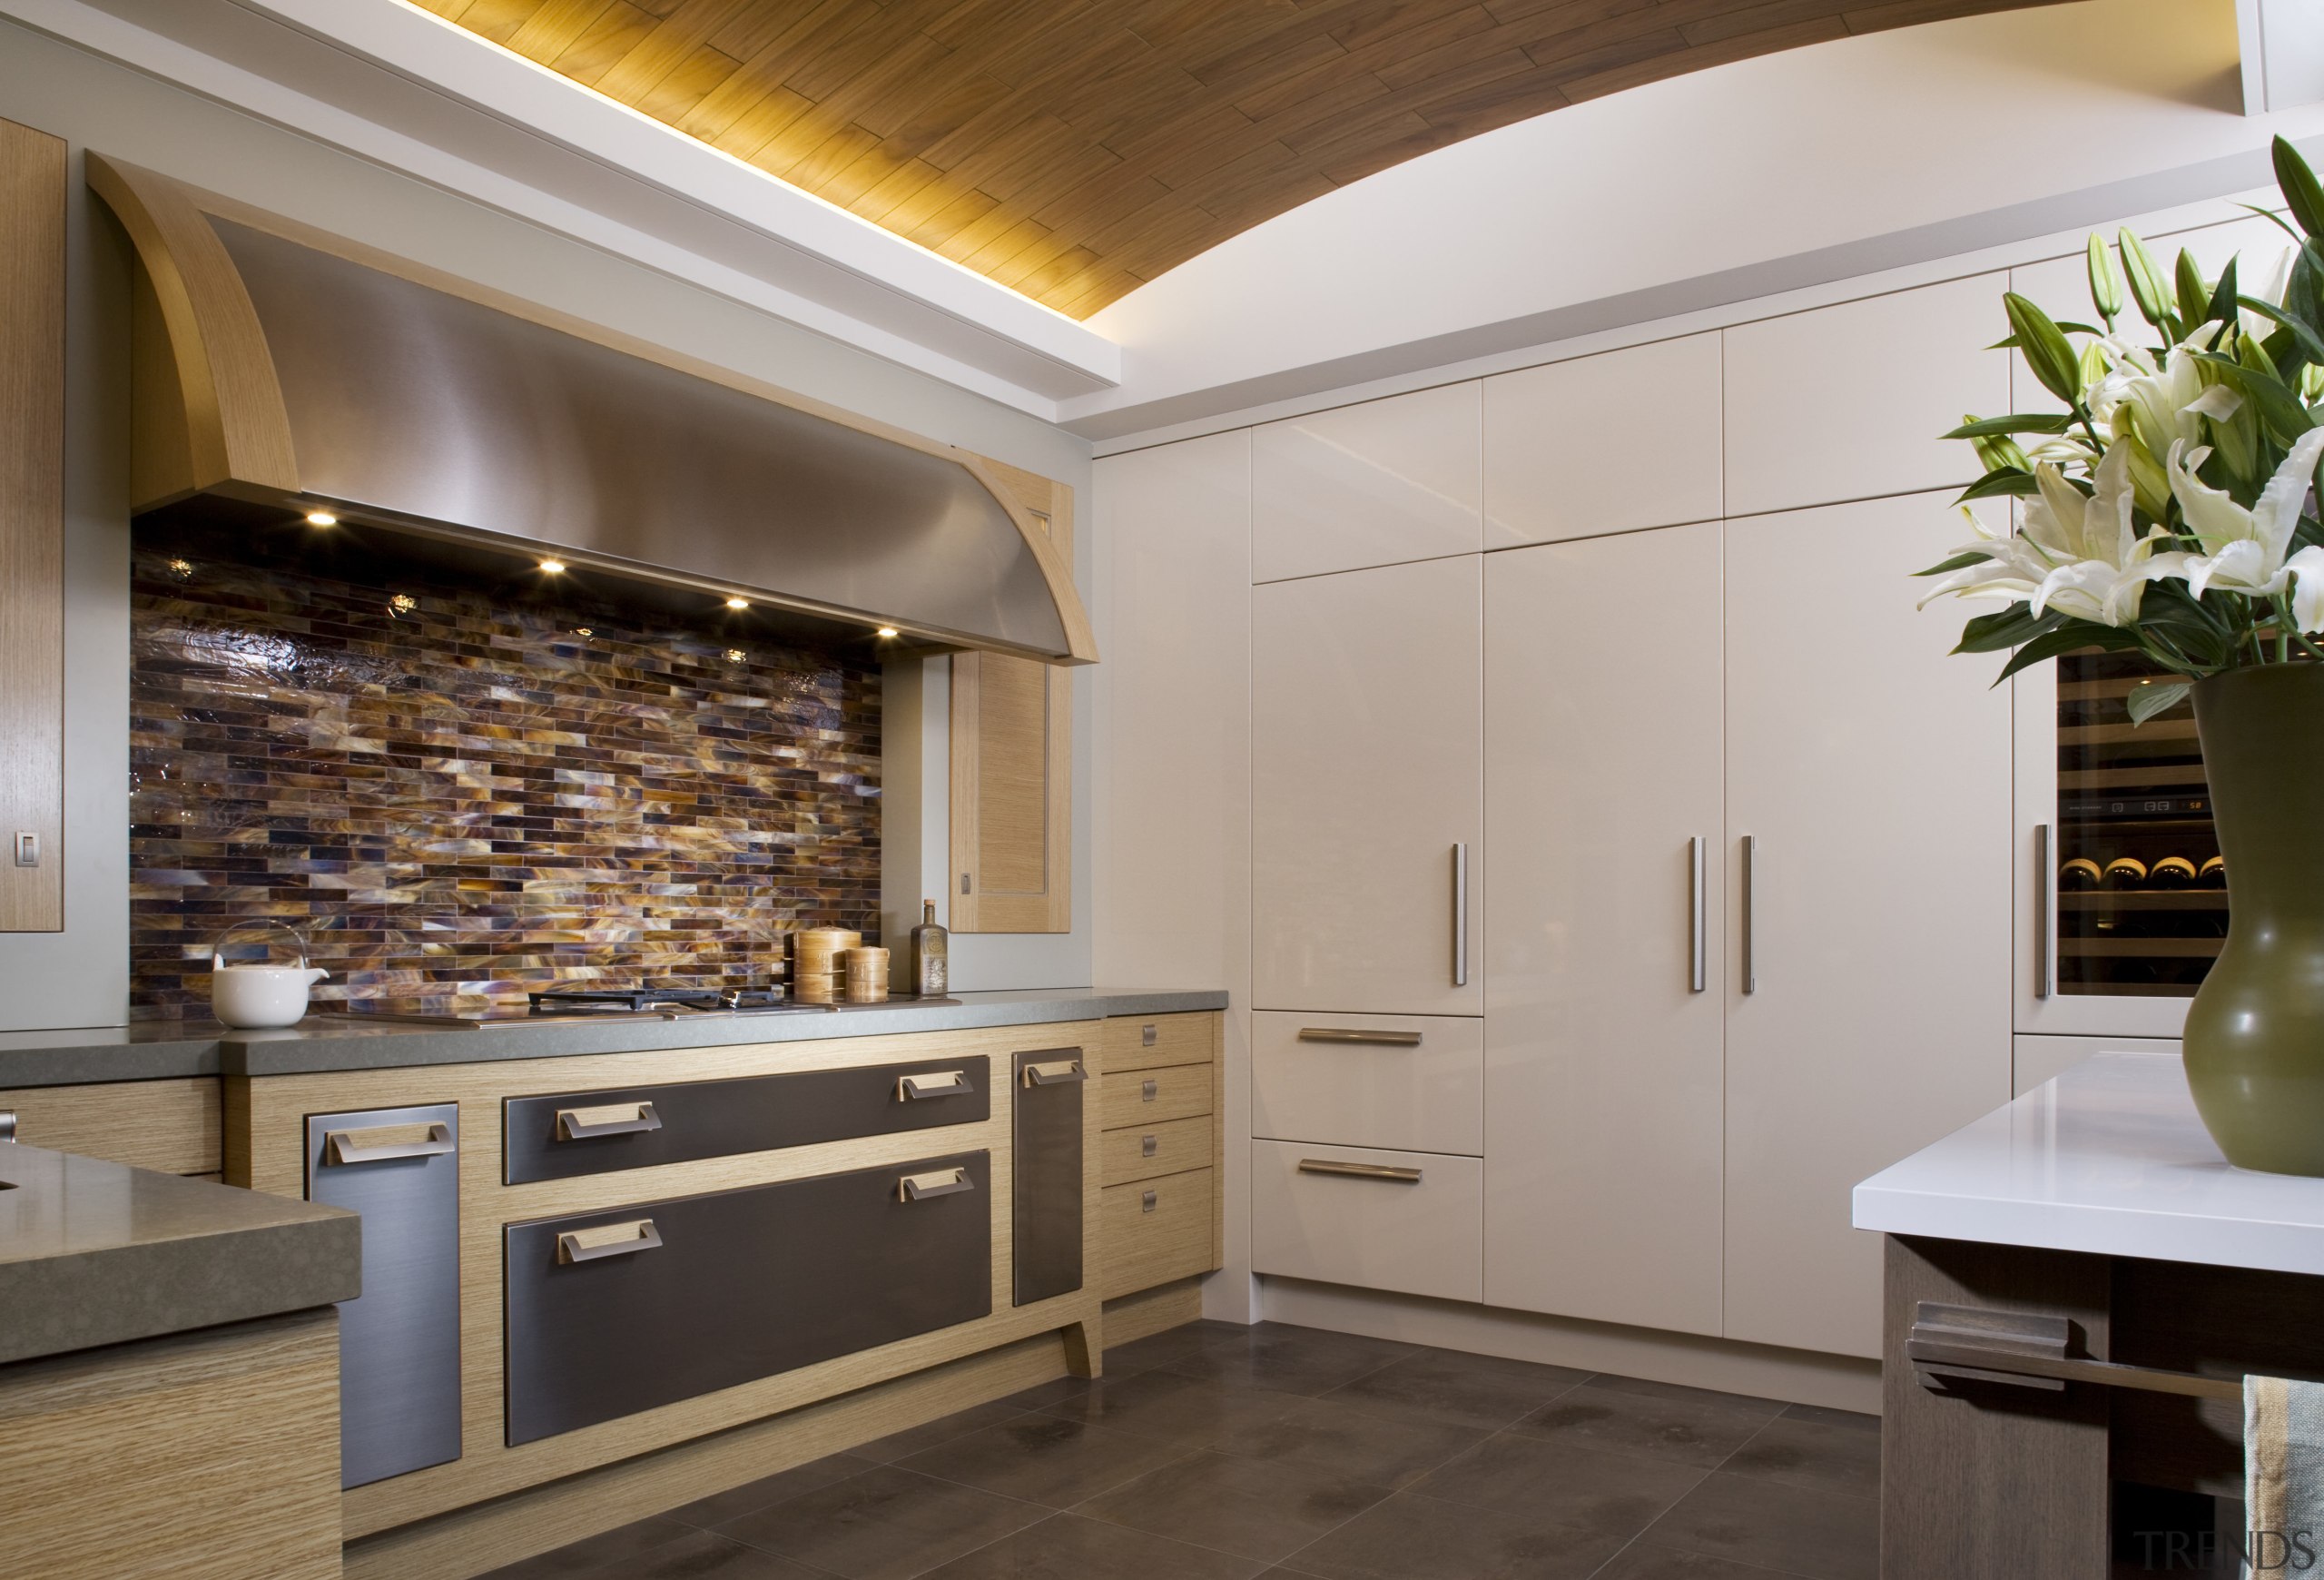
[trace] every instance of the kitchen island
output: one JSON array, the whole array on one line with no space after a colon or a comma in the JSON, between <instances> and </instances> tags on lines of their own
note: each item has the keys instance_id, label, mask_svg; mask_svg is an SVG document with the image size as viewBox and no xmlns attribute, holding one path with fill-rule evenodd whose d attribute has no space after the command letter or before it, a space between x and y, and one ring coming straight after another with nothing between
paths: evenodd
<instances>
[{"instance_id":1,"label":"kitchen island","mask_svg":"<svg viewBox=\"0 0 2324 1580\"><path fill-rule=\"evenodd\" d=\"M2242 1494L2240 1378L2246 1373L2324 1378L2324 1180L2245 1172L2226 1163L2197 1117L2178 1058L2145 1053L2101 1053L1856 1187L1854 1224L1886 1235L1882 1580L2039 1574L2053 1580L2103 1580L2112 1544L2141 1539L2140 1517L2110 1521L2110 1510L2156 1505L2147 1489L2236 1501ZM2197 1546L2176 1531L2143 1533L2149 1558ZM2232 1536L2240 1520L2230 1502L2223 1521Z\"/></svg>"}]
</instances>

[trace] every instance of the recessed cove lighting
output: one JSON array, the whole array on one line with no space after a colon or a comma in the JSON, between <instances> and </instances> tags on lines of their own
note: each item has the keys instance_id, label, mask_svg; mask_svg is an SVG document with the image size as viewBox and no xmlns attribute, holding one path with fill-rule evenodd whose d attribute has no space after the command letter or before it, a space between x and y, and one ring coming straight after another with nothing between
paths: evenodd
<instances>
[{"instance_id":1,"label":"recessed cove lighting","mask_svg":"<svg viewBox=\"0 0 2324 1580\"><path fill-rule=\"evenodd\" d=\"M725 605L729 609L737 610L746 609L750 607L749 602L746 598L738 596L728 597L725 601Z\"/></svg>"},{"instance_id":2,"label":"recessed cove lighting","mask_svg":"<svg viewBox=\"0 0 2324 1580\"><path fill-rule=\"evenodd\" d=\"M876 630L876 637L882 638L895 638L900 633L896 627L882 626Z\"/></svg>"},{"instance_id":3,"label":"recessed cove lighting","mask_svg":"<svg viewBox=\"0 0 2324 1580\"><path fill-rule=\"evenodd\" d=\"M333 513L318 509L307 513L304 518L307 524L319 528L328 528L337 524L338 518Z\"/></svg>"},{"instance_id":4,"label":"recessed cove lighting","mask_svg":"<svg viewBox=\"0 0 2324 1580\"><path fill-rule=\"evenodd\" d=\"M554 575L561 574L567 568L562 561L552 559L544 559L538 562L538 568L546 574Z\"/></svg>"}]
</instances>

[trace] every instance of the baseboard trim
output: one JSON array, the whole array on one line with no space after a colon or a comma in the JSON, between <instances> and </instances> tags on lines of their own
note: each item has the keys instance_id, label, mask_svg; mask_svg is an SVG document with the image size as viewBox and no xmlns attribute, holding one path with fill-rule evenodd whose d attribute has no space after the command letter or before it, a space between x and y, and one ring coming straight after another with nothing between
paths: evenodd
<instances>
[{"instance_id":1,"label":"baseboard trim","mask_svg":"<svg viewBox=\"0 0 2324 1580\"><path fill-rule=\"evenodd\" d=\"M1881 1368L1879 1361L1502 1309L1472 1304L1261 1276L1262 1317L1267 1320L1871 1414L1881 1409Z\"/></svg>"},{"instance_id":2,"label":"baseboard trim","mask_svg":"<svg viewBox=\"0 0 2324 1580\"><path fill-rule=\"evenodd\" d=\"M1108 1348L1199 1319L1203 1313L1202 1275L1197 1276L1105 1301L1103 1310L1102 1340Z\"/></svg>"}]
</instances>

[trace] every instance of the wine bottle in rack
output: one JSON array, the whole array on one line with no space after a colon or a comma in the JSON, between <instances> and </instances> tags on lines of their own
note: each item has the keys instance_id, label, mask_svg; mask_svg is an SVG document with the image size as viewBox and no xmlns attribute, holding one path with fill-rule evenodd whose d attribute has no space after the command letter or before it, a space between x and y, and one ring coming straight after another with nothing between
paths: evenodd
<instances>
[{"instance_id":1,"label":"wine bottle in rack","mask_svg":"<svg viewBox=\"0 0 2324 1580\"><path fill-rule=\"evenodd\" d=\"M2186 856L2175 854L2161 858L2153 864L2147 875L2147 887L2158 891L2187 891L2196 887L2199 874L2195 864Z\"/></svg>"},{"instance_id":2,"label":"wine bottle in rack","mask_svg":"<svg viewBox=\"0 0 2324 1580\"><path fill-rule=\"evenodd\" d=\"M2061 893L2090 892L2097 890L2101 886L2102 870L2098 863L2088 856L2077 856L2063 864L2058 875L2058 886Z\"/></svg>"},{"instance_id":3,"label":"wine bottle in rack","mask_svg":"<svg viewBox=\"0 0 2324 1580\"><path fill-rule=\"evenodd\" d=\"M2102 873L2100 886L2102 890L2115 892L2139 891L2148 887L2149 873L2146 864L2134 857L2119 856L2107 863Z\"/></svg>"}]
</instances>

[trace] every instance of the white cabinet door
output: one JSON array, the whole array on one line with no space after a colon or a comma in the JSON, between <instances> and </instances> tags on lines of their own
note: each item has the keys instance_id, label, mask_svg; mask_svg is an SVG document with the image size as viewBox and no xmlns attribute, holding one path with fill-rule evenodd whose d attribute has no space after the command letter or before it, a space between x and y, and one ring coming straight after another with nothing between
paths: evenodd
<instances>
[{"instance_id":1,"label":"white cabinet door","mask_svg":"<svg viewBox=\"0 0 2324 1580\"><path fill-rule=\"evenodd\" d=\"M1496 548L1714 519L1721 514L1721 337L1709 332L1524 370L1483 380L1485 530L1488 548Z\"/></svg>"},{"instance_id":2,"label":"white cabinet door","mask_svg":"<svg viewBox=\"0 0 2324 1580\"><path fill-rule=\"evenodd\" d=\"M1479 385L1469 381L1267 424L1253 429L1254 579L1262 582L1477 552L1482 548Z\"/></svg>"},{"instance_id":3,"label":"white cabinet door","mask_svg":"<svg viewBox=\"0 0 2324 1580\"><path fill-rule=\"evenodd\" d=\"M1947 655L1960 616L1915 615L1912 573L1935 561L1960 536L1945 494L1922 494L1728 523L1727 742L1729 854L1745 836L1757 842L1753 877L1741 922L1752 962L1748 993L1739 970L1728 1000L1727 1050L1726 1335L1736 1339L1863 1356L1879 1353L1880 1239L1850 1228L1850 1193L1855 1183L2006 1101L2011 1095L2011 707L1987 661Z\"/></svg>"},{"instance_id":4,"label":"white cabinet door","mask_svg":"<svg viewBox=\"0 0 2324 1580\"><path fill-rule=\"evenodd\" d=\"M1487 562L1487 818L1486 1300L1492 1305L1711 1335L1720 1331L1723 956L1719 526L1710 523L1493 554Z\"/></svg>"},{"instance_id":5,"label":"white cabinet door","mask_svg":"<svg viewBox=\"0 0 2324 1580\"><path fill-rule=\"evenodd\" d=\"M1726 511L1728 517L1968 483L1979 471L1969 445L1937 439L1969 413L1990 416L2008 410L2010 370L2007 353L1984 349L2008 332L2002 300L2007 276L1993 273L1736 326L1724 333Z\"/></svg>"},{"instance_id":6,"label":"white cabinet door","mask_svg":"<svg viewBox=\"0 0 2324 1580\"><path fill-rule=\"evenodd\" d=\"M1252 1134L1269 1139L1471 1155L1482 1153L1483 1121L1482 1028L1476 1018L1265 1013L1253 1016L1251 1081Z\"/></svg>"},{"instance_id":7,"label":"white cabinet door","mask_svg":"<svg viewBox=\"0 0 2324 1580\"><path fill-rule=\"evenodd\" d=\"M1455 877L1478 871L1482 850L1481 556L1465 557L1266 585L1254 590L1254 835L1255 1008L1317 1012L1474 1015L1482 1012L1479 885Z\"/></svg>"},{"instance_id":8,"label":"white cabinet door","mask_svg":"<svg viewBox=\"0 0 2324 1580\"><path fill-rule=\"evenodd\" d=\"M1255 1140L1251 1144L1253 1264L1259 1273L1472 1302L1481 1299L1480 1207L1481 1164L1472 1157Z\"/></svg>"}]
</instances>

